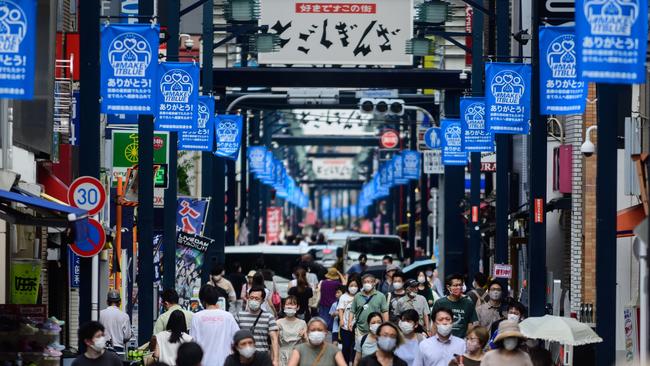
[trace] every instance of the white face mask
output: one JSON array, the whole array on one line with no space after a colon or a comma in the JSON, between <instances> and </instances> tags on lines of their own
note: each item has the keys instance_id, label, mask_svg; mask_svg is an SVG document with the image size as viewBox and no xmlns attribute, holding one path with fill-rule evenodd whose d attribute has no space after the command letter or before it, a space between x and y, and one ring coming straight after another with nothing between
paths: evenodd
<instances>
[{"instance_id":1,"label":"white face mask","mask_svg":"<svg viewBox=\"0 0 650 366\"><path fill-rule=\"evenodd\" d=\"M427 271L426 274L428 277L432 277L433 276L433 272L431 271Z\"/></svg>"},{"instance_id":2,"label":"white face mask","mask_svg":"<svg viewBox=\"0 0 650 366\"><path fill-rule=\"evenodd\" d=\"M317 346L321 344L322 344L325 339L325 333L320 331L313 331L308 334L308 338L310 343Z\"/></svg>"},{"instance_id":3,"label":"white face mask","mask_svg":"<svg viewBox=\"0 0 650 366\"><path fill-rule=\"evenodd\" d=\"M103 336L96 339L91 347L97 352L101 352L105 349L106 345L106 338Z\"/></svg>"},{"instance_id":4,"label":"white face mask","mask_svg":"<svg viewBox=\"0 0 650 366\"><path fill-rule=\"evenodd\" d=\"M403 287L403 283L401 282L394 282L393 284L393 288L396 290L401 290Z\"/></svg>"},{"instance_id":5,"label":"white face mask","mask_svg":"<svg viewBox=\"0 0 650 366\"><path fill-rule=\"evenodd\" d=\"M465 293L467 289L466 285L464 284L463 283L462 289L462 293Z\"/></svg>"},{"instance_id":6,"label":"white face mask","mask_svg":"<svg viewBox=\"0 0 650 366\"><path fill-rule=\"evenodd\" d=\"M436 324L437 326L437 333L442 336L445 337L449 336L450 332L451 333L453 328L452 324Z\"/></svg>"},{"instance_id":7,"label":"white face mask","mask_svg":"<svg viewBox=\"0 0 650 366\"><path fill-rule=\"evenodd\" d=\"M377 341L377 344L378 348L385 352L391 352L395 349L396 345L396 340L395 338L385 337L379 337Z\"/></svg>"},{"instance_id":8,"label":"white face mask","mask_svg":"<svg viewBox=\"0 0 650 366\"><path fill-rule=\"evenodd\" d=\"M238 353L239 351L240 355L247 359L248 359L252 358L256 350L255 347L251 346L245 346L247 347L238 348Z\"/></svg>"},{"instance_id":9,"label":"white face mask","mask_svg":"<svg viewBox=\"0 0 650 366\"><path fill-rule=\"evenodd\" d=\"M380 324L374 323L376 324L371 324L369 327L370 331L372 334L376 334L376 333L378 329Z\"/></svg>"},{"instance_id":10,"label":"white face mask","mask_svg":"<svg viewBox=\"0 0 650 366\"><path fill-rule=\"evenodd\" d=\"M400 321L399 323L399 327L404 334L408 334L412 333L414 329L414 325L410 322L404 321Z\"/></svg>"},{"instance_id":11,"label":"white face mask","mask_svg":"<svg viewBox=\"0 0 650 366\"><path fill-rule=\"evenodd\" d=\"M489 292L489 296L491 300L496 301L502 298L501 297L502 292L498 290L492 290Z\"/></svg>"},{"instance_id":12,"label":"white face mask","mask_svg":"<svg viewBox=\"0 0 650 366\"><path fill-rule=\"evenodd\" d=\"M255 300L250 300L248 301L248 305L250 309L250 310L255 311L259 310L261 305L261 304L259 301Z\"/></svg>"},{"instance_id":13,"label":"white face mask","mask_svg":"<svg viewBox=\"0 0 650 366\"><path fill-rule=\"evenodd\" d=\"M348 292L353 295L355 295L358 291L358 287L354 286L348 288Z\"/></svg>"},{"instance_id":14,"label":"white face mask","mask_svg":"<svg viewBox=\"0 0 650 366\"><path fill-rule=\"evenodd\" d=\"M296 315L297 309L295 308L286 308L285 307L284 312L288 317L292 317Z\"/></svg>"},{"instance_id":15,"label":"white face mask","mask_svg":"<svg viewBox=\"0 0 650 366\"><path fill-rule=\"evenodd\" d=\"M417 280L418 282L418 283L422 284L425 283L426 279L424 276L419 276Z\"/></svg>"},{"instance_id":16,"label":"white face mask","mask_svg":"<svg viewBox=\"0 0 650 366\"><path fill-rule=\"evenodd\" d=\"M371 292L374 287L375 286L371 283L364 283L363 286L363 290L366 292Z\"/></svg>"},{"instance_id":17,"label":"white face mask","mask_svg":"<svg viewBox=\"0 0 650 366\"><path fill-rule=\"evenodd\" d=\"M508 320L512 321L519 322L520 318L520 316L515 314L508 314L507 317Z\"/></svg>"},{"instance_id":18,"label":"white face mask","mask_svg":"<svg viewBox=\"0 0 650 366\"><path fill-rule=\"evenodd\" d=\"M503 344L505 349L509 351L511 351L515 349L518 345L519 344L519 340L516 338L511 337L509 338L504 339Z\"/></svg>"}]
</instances>

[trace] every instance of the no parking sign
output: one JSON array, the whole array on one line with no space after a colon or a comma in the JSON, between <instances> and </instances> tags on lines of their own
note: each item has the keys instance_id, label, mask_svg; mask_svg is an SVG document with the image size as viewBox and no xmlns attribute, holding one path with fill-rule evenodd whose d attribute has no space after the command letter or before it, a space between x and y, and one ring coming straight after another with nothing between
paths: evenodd
<instances>
[{"instance_id":1,"label":"no parking sign","mask_svg":"<svg viewBox=\"0 0 650 366\"><path fill-rule=\"evenodd\" d=\"M86 240L81 242L76 242L70 245L70 249L76 254L81 257L91 257L100 253L104 246L106 241L106 234L100 222L89 217L87 228L88 231Z\"/></svg>"}]
</instances>

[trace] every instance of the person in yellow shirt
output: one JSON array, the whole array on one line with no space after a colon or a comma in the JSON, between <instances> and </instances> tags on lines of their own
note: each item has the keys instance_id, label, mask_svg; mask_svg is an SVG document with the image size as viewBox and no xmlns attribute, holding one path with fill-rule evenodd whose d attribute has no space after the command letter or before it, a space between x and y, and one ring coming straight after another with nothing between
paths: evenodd
<instances>
[{"instance_id":1,"label":"person in yellow shirt","mask_svg":"<svg viewBox=\"0 0 650 366\"><path fill-rule=\"evenodd\" d=\"M158 317L155 323L154 328L153 335L166 330L167 323L171 314L174 310L181 310L185 316L185 320L187 325L188 332L189 331L191 324L192 317L193 313L189 311L184 309L178 304L179 298L177 292L173 289L165 289L162 294L161 297L166 311Z\"/></svg>"}]
</instances>

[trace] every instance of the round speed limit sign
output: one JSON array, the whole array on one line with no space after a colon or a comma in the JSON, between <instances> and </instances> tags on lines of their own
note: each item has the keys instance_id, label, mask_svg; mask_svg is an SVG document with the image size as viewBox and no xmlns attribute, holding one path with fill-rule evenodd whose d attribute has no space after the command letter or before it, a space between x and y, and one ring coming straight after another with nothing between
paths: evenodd
<instances>
[{"instance_id":1,"label":"round speed limit sign","mask_svg":"<svg viewBox=\"0 0 650 366\"><path fill-rule=\"evenodd\" d=\"M104 187L98 179L90 176L83 176L76 179L70 186L67 193L69 204L80 209L87 210L89 215L95 215L102 209L106 201L106 193Z\"/></svg>"}]
</instances>

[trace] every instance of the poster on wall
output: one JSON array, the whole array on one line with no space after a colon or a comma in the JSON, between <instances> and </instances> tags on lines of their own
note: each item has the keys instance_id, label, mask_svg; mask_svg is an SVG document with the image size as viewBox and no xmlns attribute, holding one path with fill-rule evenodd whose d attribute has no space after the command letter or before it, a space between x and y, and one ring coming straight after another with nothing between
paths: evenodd
<instances>
[{"instance_id":1,"label":"poster on wall","mask_svg":"<svg viewBox=\"0 0 650 366\"><path fill-rule=\"evenodd\" d=\"M175 287L179 297L179 305L185 308L188 308L193 298L200 288L201 284L201 271L204 261L204 256L209 246L214 240L203 236L190 234L178 230L177 234L176 259L176 283Z\"/></svg>"},{"instance_id":2,"label":"poster on wall","mask_svg":"<svg viewBox=\"0 0 650 366\"><path fill-rule=\"evenodd\" d=\"M41 261L28 259L14 259L11 261L10 276L10 295L11 303L16 304L36 304L37 302L41 276Z\"/></svg>"}]
</instances>

